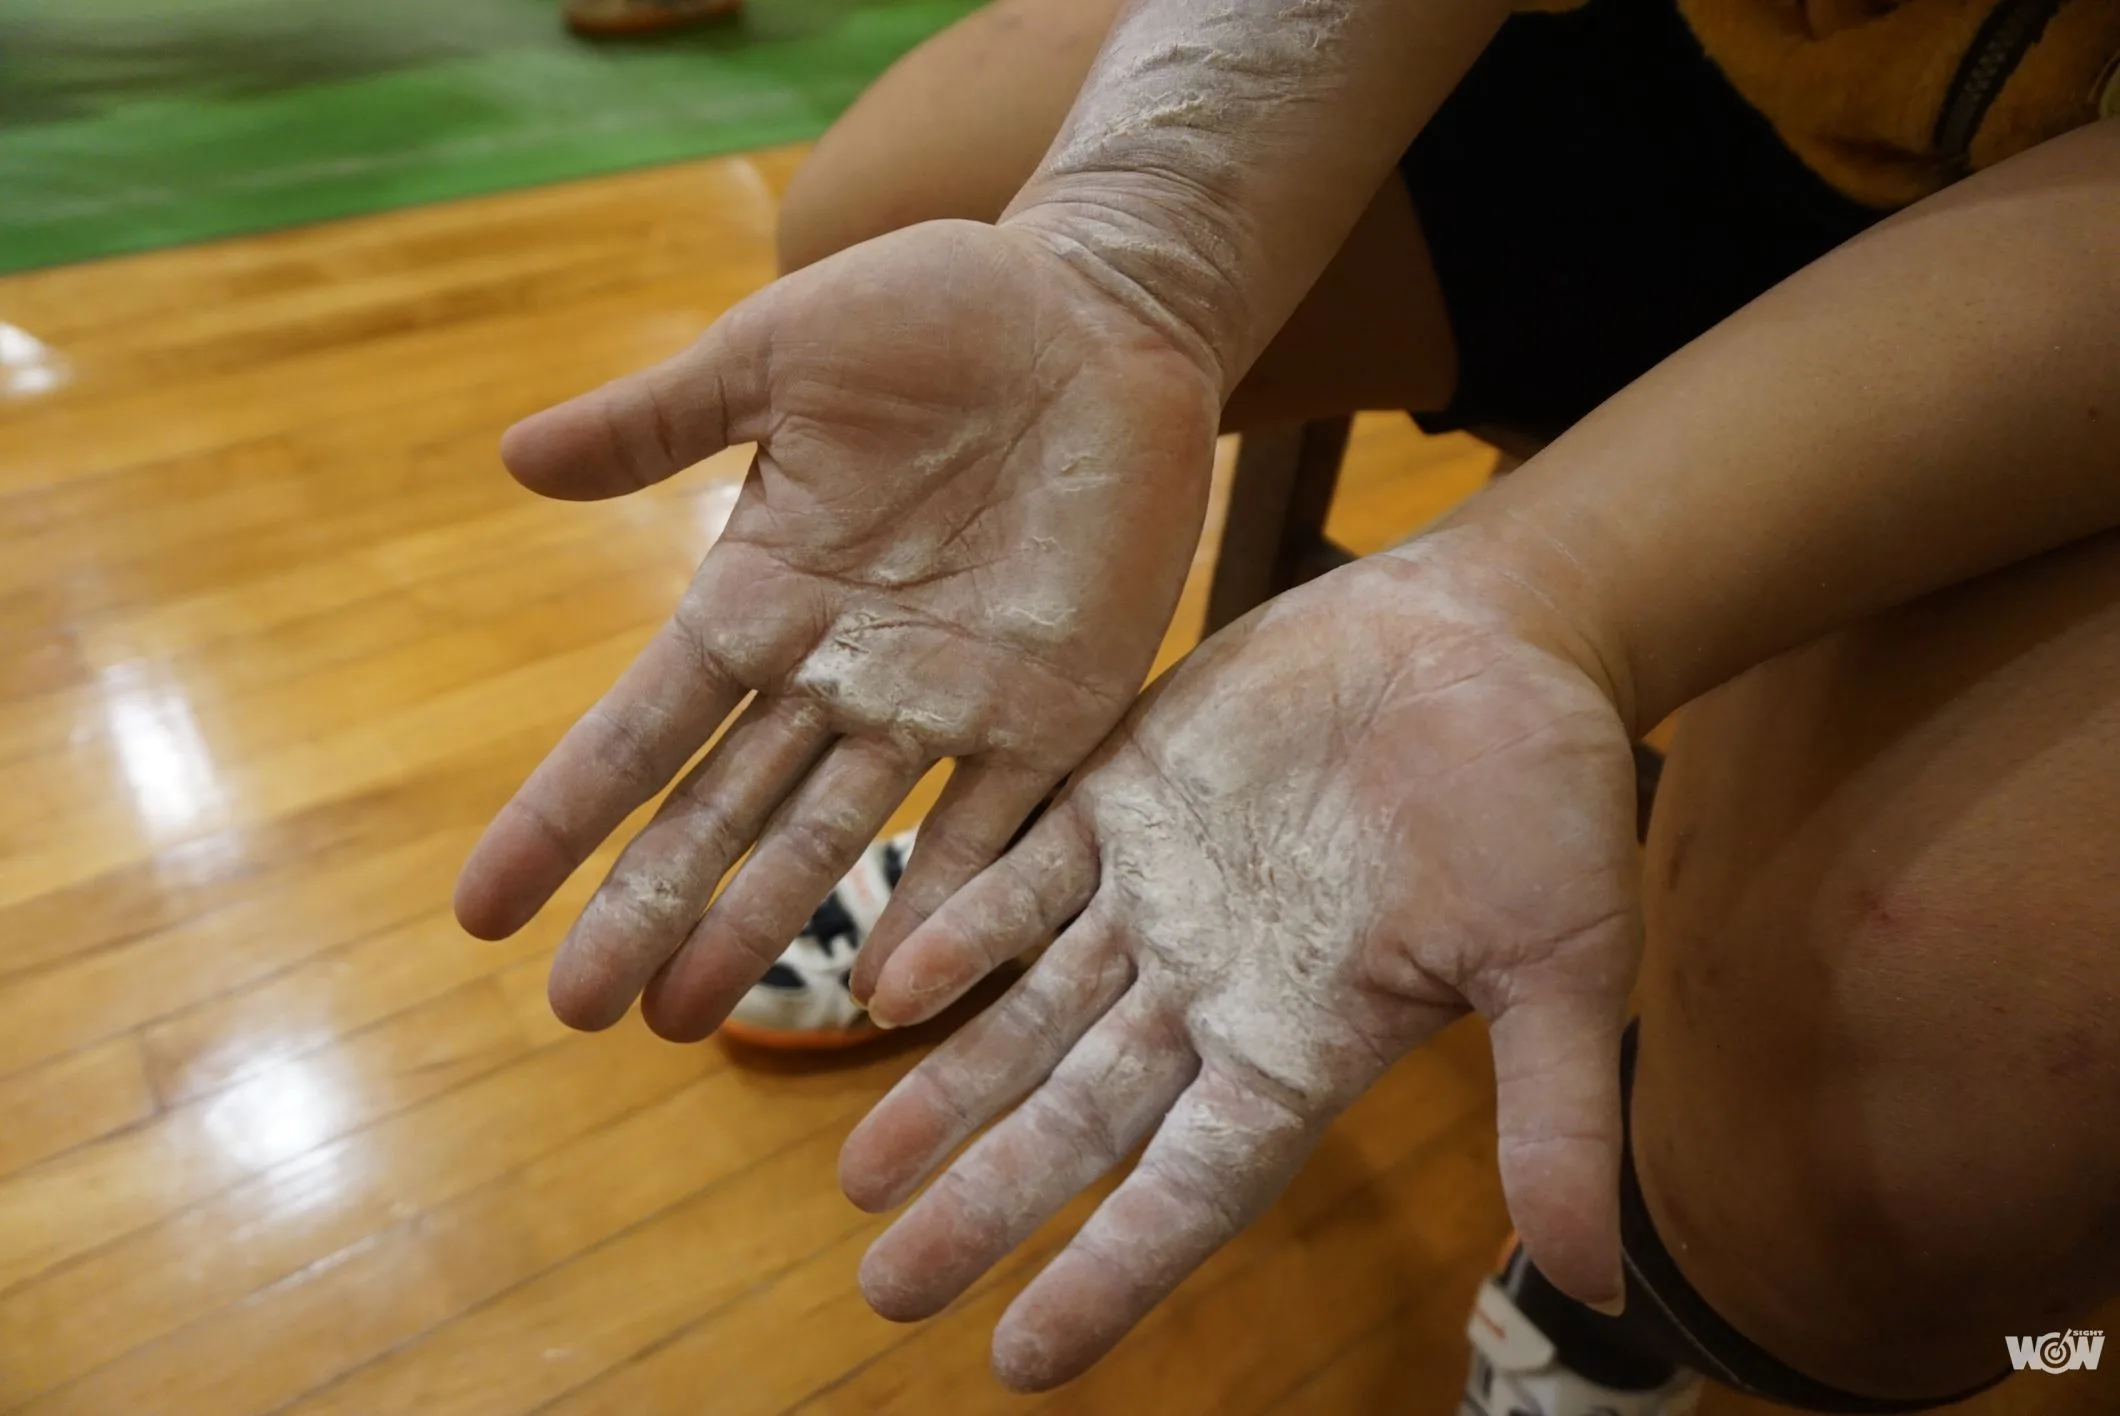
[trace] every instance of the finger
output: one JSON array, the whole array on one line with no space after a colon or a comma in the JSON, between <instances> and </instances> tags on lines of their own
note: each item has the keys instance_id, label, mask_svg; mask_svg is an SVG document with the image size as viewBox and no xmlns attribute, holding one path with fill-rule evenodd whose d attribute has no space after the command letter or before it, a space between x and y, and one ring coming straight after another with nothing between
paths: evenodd
<instances>
[{"instance_id":1,"label":"finger","mask_svg":"<svg viewBox=\"0 0 2120 1416\"><path fill-rule=\"evenodd\" d=\"M834 885L848 872L928 765L904 746L877 739L841 738L768 823L751 856L645 990L643 1015L658 1034L674 1041L695 1041L711 1032L789 944Z\"/></svg>"},{"instance_id":2,"label":"finger","mask_svg":"<svg viewBox=\"0 0 2120 1416\"><path fill-rule=\"evenodd\" d=\"M1496 1069L1500 1176L1509 1209L1527 1253L1558 1288L1585 1303L1605 1306L1621 1301L1623 1291L1618 1227L1618 1176L1622 1142L1619 1065L1625 996L1600 990L1593 993L1536 994L1513 1004L1489 1020Z\"/></svg>"},{"instance_id":3,"label":"finger","mask_svg":"<svg viewBox=\"0 0 2120 1416\"><path fill-rule=\"evenodd\" d=\"M663 627L604 697L577 721L484 832L461 873L455 895L455 913L465 929L478 938L499 939L518 930L623 819L669 781L744 696L745 688L675 617Z\"/></svg>"},{"instance_id":4,"label":"finger","mask_svg":"<svg viewBox=\"0 0 2120 1416\"><path fill-rule=\"evenodd\" d=\"M1097 856L1082 813L1065 804L1050 810L1018 845L953 896L929 921L901 944L877 980L869 1005L871 1016L886 1026L908 1026L941 1012L998 965L1048 941L1090 902L1098 882Z\"/></svg>"},{"instance_id":5,"label":"finger","mask_svg":"<svg viewBox=\"0 0 2120 1416\"><path fill-rule=\"evenodd\" d=\"M1145 990L1134 990L1118 1002L1067 1055L1043 1086L962 1156L869 1251L860 1269L863 1294L880 1314L895 1321L914 1321L939 1311L1080 1191L1125 1159L1192 1081L1199 1064L1177 1017Z\"/></svg>"},{"instance_id":6,"label":"finger","mask_svg":"<svg viewBox=\"0 0 2120 1416\"><path fill-rule=\"evenodd\" d=\"M765 323L755 302L747 302L730 311L677 355L523 420L503 434L500 452L505 466L525 486L545 496L569 500L593 500L630 493L664 479L737 442L754 440L764 409Z\"/></svg>"},{"instance_id":7,"label":"finger","mask_svg":"<svg viewBox=\"0 0 2120 1416\"><path fill-rule=\"evenodd\" d=\"M654 973L686 939L725 872L754 840L775 809L800 782L832 739L827 716L820 706L802 699L757 699L665 801L651 821L627 847L557 950L547 990L555 1014L568 1025L592 1031L617 1022Z\"/></svg>"},{"instance_id":8,"label":"finger","mask_svg":"<svg viewBox=\"0 0 2120 1416\"><path fill-rule=\"evenodd\" d=\"M1210 1255L1262 1213L1285 1188L1316 1142L1311 1125L1279 1101L1257 1094L1209 1068L1179 1099L1131 1175L1102 1205L1066 1248L1013 1302L996 1329L992 1362L1001 1381L1018 1390L1040 1390L1061 1384L1087 1369Z\"/></svg>"},{"instance_id":9,"label":"finger","mask_svg":"<svg viewBox=\"0 0 2120 1416\"><path fill-rule=\"evenodd\" d=\"M1078 922L999 1000L945 1042L887 1094L850 1135L841 1153L841 1187L859 1208L877 1213L902 1203L959 1144L1046 1079L1068 1051L1120 997L1132 979L1131 960L1111 947L1111 935L1088 918Z\"/></svg>"},{"instance_id":10,"label":"finger","mask_svg":"<svg viewBox=\"0 0 2120 1416\"><path fill-rule=\"evenodd\" d=\"M979 757L959 762L939 800L922 823L913 853L885 908L864 940L850 983L855 999L867 1002L883 965L899 944L963 886L994 862L1058 781L1052 774Z\"/></svg>"}]
</instances>

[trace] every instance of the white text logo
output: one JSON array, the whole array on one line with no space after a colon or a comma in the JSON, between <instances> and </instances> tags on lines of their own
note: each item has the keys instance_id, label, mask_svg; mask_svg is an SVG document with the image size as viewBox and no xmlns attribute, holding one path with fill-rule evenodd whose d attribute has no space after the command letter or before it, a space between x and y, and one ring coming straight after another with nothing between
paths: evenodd
<instances>
[{"instance_id":1,"label":"white text logo","mask_svg":"<svg viewBox=\"0 0 2120 1416\"><path fill-rule=\"evenodd\" d=\"M2006 1341L2013 1368L2017 1371L2035 1370L2049 1374L2059 1374L2079 1369L2095 1371L2098 1366L2104 1340L2103 1331L2071 1330L2034 1337L2007 1337Z\"/></svg>"}]
</instances>

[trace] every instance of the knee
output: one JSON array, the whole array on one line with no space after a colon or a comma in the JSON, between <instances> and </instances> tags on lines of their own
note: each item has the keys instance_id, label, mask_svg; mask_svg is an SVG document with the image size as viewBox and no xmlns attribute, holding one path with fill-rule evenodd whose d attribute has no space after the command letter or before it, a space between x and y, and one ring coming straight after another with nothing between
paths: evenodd
<instances>
[{"instance_id":1,"label":"knee","mask_svg":"<svg viewBox=\"0 0 2120 1416\"><path fill-rule=\"evenodd\" d=\"M1887 790L1825 757L1818 744L1860 739L1806 722L1790 668L1706 700L1675 746L1658 800L1644 877L1649 942L1641 998L1641 1060L1635 1083L1635 1159L1654 1224L1687 1280L1739 1331L1787 1365L1820 1382L1868 1396L1919 1400L1966 1390L2009 1366L2003 1338L2081 1324L2120 1284L2120 1141L2084 1120L2120 1087L2120 1043L2102 1023L2112 1000L2111 912L2086 905L2066 920L2038 900L2069 898L2067 879L2024 877L2087 869L2083 848L1996 854L1995 842L2024 835L1990 799L1944 807L1924 798L1931 757L1897 772ZM2028 920L2044 922L2037 967L2027 966Z\"/></svg>"},{"instance_id":2,"label":"knee","mask_svg":"<svg viewBox=\"0 0 2120 1416\"><path fill-rule=\"evenodd\" d=\"M884 94L870 107L853 110L828 132L796 172L780 202L776 232L776 256L779 273L786 275L861 243L922 222L947 219L996 220L1035 159L1024 159L1020 173L1003 157L981 151L966 152L955 165L942 166L921 146L933 137L918 126L896 118Z\"/></svg>"},{"instance_id":3,"label":"knee","mask_svg":"<svg viewBox=\"0 0 2120 1416\"><path fill-rule=\"evenodd\" d=\"M908 55L856 101L820 138L793 175L779 203L775 236L777 271L783 276L891 231L939 217L959 215L968 203L976 210L991 200L997 215L1000 201L976 190L976 150L953 163L938 162L937 155L952 150L937 129L936 93L947 91L947 76L962 37L952 30Z\"/></svg>"},{"instance_id":4,"label":"knee","mask_svg":"<svg viewBox=\"0 0 2120 1416\"><path fill-rule=\"evenodd\" d=\"M864 209L861 184L849 180L831 147L820 145L799 167L780 202L775 233L776 264L779 275L790 274L882 232L877 214Z\"/></svg>"},{"instance_id":5,"label":"knee","mask_svg":"<svg viewBox=\"0 0 2120 1416\"><path fill-rule=\"evenodd\" d=\"M2081 1176L2056 1176L2023 1151L2014 1167L1986 1163L2002 1146L1983 1135L1985 1116L1958 1127L1956 1145L1893 1127L1857 1132L1834 1112L1861 1108L1860 1082L1841 1093L1834 1079L1817 1078L1808 1130L1765 1123L1765 1144L1717 1151L1729 1138L1697 1122L1700 1114L1667 1075L1656 1089L1638 1087L1634 1158L1651 1221L1679 1271L1707 1305L1760 1350L1811 1381L1871 1399L1941 1402L1977 1388L2009 1367L2005 1338L2084 1325L2114 1290L2118 1208ZM1643 1058L1655 1055L1645 1035Z\"/></svg>"},{"instance_id":6,"label":"knee","mask_svg":"<svg viewBox=\"0 0 2120 1416\"><path fill-rule=\"evenodd\" d=\"M901 58L841 116L798 171L783 200L776 245L782 273L811 264L855 244L919 222L938 219L996 220L1035 168L1061 125L1112 21L1118 0L993 0Z\"/></svg>"}]
</instances>

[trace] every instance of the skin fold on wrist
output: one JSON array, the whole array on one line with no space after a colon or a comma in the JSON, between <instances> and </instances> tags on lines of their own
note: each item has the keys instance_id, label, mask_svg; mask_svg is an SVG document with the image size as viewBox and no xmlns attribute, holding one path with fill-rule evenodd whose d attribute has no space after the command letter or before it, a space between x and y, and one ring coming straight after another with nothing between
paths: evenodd
<instances>
[{"instance_id":1,"label":"skin fold on wrist","mask_svg":"<svg viewBox=\"0 0 2120 1416\"><path fill-rule=\"evenodd\" d=\"M1604 697L1631 735L1638 737L1655 723L1638 721L1636 692L1616 630L1617 617L1604 614L1601 598L1587 568L1560 543L1489 493L1476 497L1432 529L1382 555L1419 568L1421 581L1437 588L1412 609L1428 613L1441 600L1488 628L1531 644L1576 669Z\"/></svg>"},{"instance_id":2,"label":"skin fold on wrist","mask_svg":"<svg viewBox=\"0 0 2120 1416\"><path fill-rule=\"evenodd\" d=\"M1115 173L1109 180L1073 182L1009 212L999 225L1036 241L1083 282L1159 334L1186 356L1226 399L1244 370L1232 358L1247 342L1242 319L1230 314L1246 305L1226 276L1228 241L1215 233L1217 224L1175 189L1158 191L1159 180Z\"/></svg>"}]
</instances>

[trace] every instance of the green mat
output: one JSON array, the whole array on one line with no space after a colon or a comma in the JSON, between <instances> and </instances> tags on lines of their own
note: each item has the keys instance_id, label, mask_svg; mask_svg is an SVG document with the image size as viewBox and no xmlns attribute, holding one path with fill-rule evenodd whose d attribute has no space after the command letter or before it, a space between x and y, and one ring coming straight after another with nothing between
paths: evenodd
<instances>
[{"instance_id":1,"label":"green mat","mask_svg":"<svg viewBox=\"0 0 2120 1416\"><path fill-rule=\"evenodd\" d=\"M748 12L707 28L651 40L593 44L566 35L554 0L0 0L0 271L101 256L813 137L901 52L974 8L981 0L751 0Z\"/></svg>"}]
</instances>

